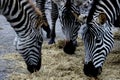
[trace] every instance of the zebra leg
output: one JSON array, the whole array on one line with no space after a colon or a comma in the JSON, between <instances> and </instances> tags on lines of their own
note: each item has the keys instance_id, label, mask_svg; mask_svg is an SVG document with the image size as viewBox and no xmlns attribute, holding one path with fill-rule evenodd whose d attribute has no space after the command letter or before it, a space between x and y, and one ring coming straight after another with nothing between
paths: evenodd
<instances>
[{"instance_id":1,"label":"zebra leg","mask_svg":"<svg viewBox=\"0 0 120 80\"><path fill-rule=\"evenodd\" d=\"M48 37L46 38L50 38L50 31L51 33L50 27L47 20L45 12L45 4L46 0L36 0L36 3L38 4L36 4L38 8L42 11L43 15L43 18L46 23L46 25L43 24L41 27L47 32L46 36Z\"/></svg>"},{"instance_id":2,"label":"zebra leg","mask_svg":"<svg viewBox=\"0 0 120 80\"><path fill-rule=\"evenodd\" d=\"M58 8L56 4L52 1L51 0L52 6L51 16L52 22L52 27L51 34L51 38L48 44L52 44L55 43L55 39L56 35L55 30L56 21L58 17Z\"/></svg>"},{"instance_id":3,"label":"zebra leg","mask_svg":"<svg viewBox=\"0 0 120 80\"><path fill-rule=\"evenodd\" d=\"M47 32L46 36L48 37L46 38L50 38L50 33L51 31L49 25L45 26L46 25L42 25L42 28Z\"/></svg>"}]
</instances>

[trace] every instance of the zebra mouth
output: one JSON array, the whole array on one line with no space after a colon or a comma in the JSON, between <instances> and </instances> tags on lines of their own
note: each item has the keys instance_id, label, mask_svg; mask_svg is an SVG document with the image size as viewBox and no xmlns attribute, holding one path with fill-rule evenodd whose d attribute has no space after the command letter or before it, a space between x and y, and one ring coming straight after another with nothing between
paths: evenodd
<instances>
[{"instance_id":1,"label":"zebra mouth","mask_svg":"<svg viewBox=\"0 0 120 80\"><path fill-rule=\"evenodd\" d=\"M76 49L76 45L74 45L73 41L70 40L69 42L66 42L65 47L64 45L63 51L68 54L74 54L74 53Z\"/></svg>"},{"instance_id":2,"label":"zebra mouth","mask_svg":"<svg viewBox=\"0 0 120 80\"><path fill-rule=\"evenodd\" d=\"M27 68L30 73L33 73L39 71L41 67L41 62L39 61L37 65L27 65Z\"/></svg>"},{"instance_id":3,"label":"zebra mouth","mask_svg":"<svg viewBox=\"0 0 120 80\"><path fill-rule=\"evenodd\" d=\"M101 66L96 68L94 67L96 66L94 66L92 61L91 60L88 64L84 64L84 69L83 70L85 75L91 77L96 77L100 75L102 71L102 67Z\"/></svg>"}]
</instances>

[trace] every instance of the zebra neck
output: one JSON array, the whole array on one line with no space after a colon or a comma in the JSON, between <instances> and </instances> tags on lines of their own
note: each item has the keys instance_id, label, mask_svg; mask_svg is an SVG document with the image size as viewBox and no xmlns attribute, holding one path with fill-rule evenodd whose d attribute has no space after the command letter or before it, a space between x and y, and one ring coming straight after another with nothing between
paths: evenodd
<instances>
[{"instance_id":1,"label":"zebra neck","mask_svg":"<svg viewBox=\"0 0 120 80\"><path fill-rule=\"evenodd\" d=\"M28 0L0 0L0 4L1 12L6 18L7 20L15 31L19 37L22 37L20 38L27 36L28 34L32 34L35 30L35 28L37 25L36 23L37 19L36 19L38 16L34 9L31 5L32 4L29 4Z\"/></svg>"}]
</instances>

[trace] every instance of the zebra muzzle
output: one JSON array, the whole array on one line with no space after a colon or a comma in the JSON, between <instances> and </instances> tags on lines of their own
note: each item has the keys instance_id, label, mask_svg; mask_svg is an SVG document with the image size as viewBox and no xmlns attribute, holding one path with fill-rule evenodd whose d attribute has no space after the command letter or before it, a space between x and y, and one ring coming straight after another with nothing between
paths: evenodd
<instances>
[{"instance_id":1,"label":"zebra muzzle","mask_svg":"<svg viewBox=\"0 0 120 80\"><path fill-rule=\"evenodd\" d=\"M84 64L84 69L83 70L85 75L91 77L96 77L101 74L102 70L102 67L101 66L96 68L94 67L96 66L94 66L92 61L91 60L88 64Z\"/></svg>"},{"instance_id":2,"label":"zebra muzzle","mask_svg":"<svg viewBox=\"0 0 120 80\"><path fill-rule=\"evenodd\" d=\"M69 40L71 41L67 41L66 40L65 45L63 49L64 52L68 54L74 54L74 53L76 49L76 47L73 43L73 41Z\"/></svg>"}]
</instances>

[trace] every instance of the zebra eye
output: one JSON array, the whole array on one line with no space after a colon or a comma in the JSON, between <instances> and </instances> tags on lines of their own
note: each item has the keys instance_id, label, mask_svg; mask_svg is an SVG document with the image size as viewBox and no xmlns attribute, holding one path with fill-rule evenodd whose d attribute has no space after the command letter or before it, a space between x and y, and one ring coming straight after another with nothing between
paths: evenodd
<instances>
[{"instance_id":1,"label":"zebra eye","mask_svg":"<svg viewBox=\"0 0 120 80\"><path fill-rule=\"evenodd\" d=\"M99 38L96 38L96 43L99 43L101 41L101 37L97 37Z\"/></svg>"}]
</instances>

